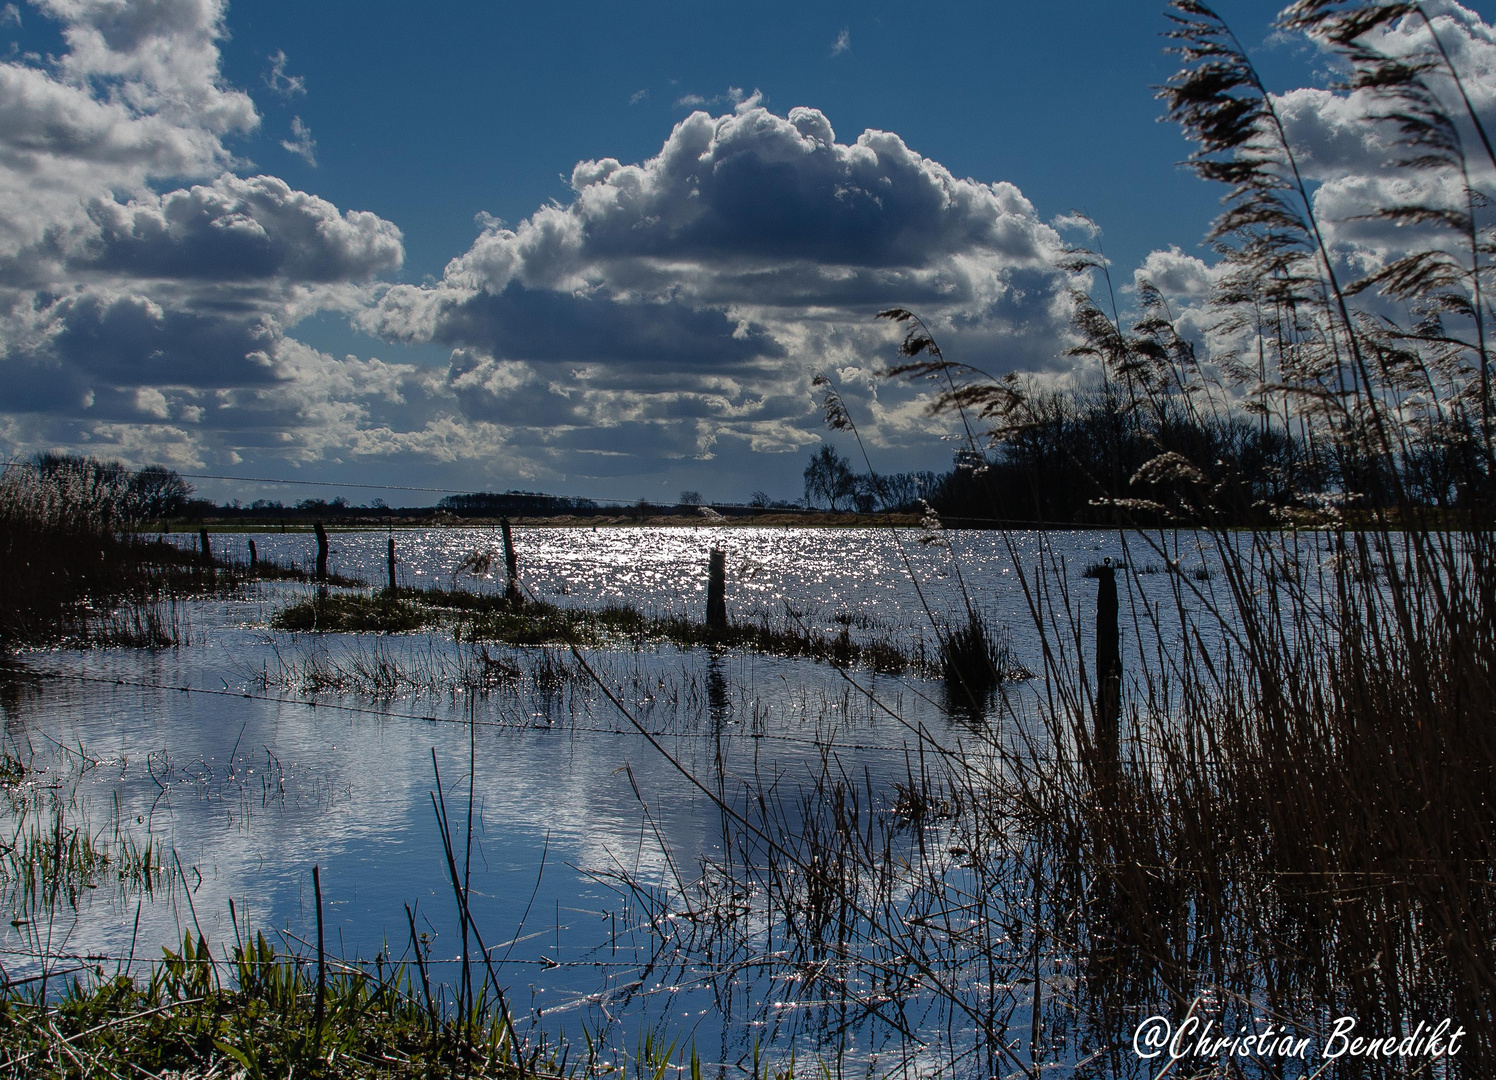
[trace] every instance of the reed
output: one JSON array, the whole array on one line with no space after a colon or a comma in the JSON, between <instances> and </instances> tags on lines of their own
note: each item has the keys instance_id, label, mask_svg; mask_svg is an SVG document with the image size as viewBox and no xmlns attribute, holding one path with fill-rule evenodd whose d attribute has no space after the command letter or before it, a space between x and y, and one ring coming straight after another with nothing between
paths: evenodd
<instances>
[{"instance_id":1,"label":"reed","mask_svg":"<svg viewBox=\"0 0 1496 1080\"><path fill-rule=\"evenodd\" d=\"M1177 1018L1204 1000L1226 1028L1276 1015L1320 1031L1336 1016L1355 1015L1364 1028L1406 1035L1420 1018L1449 1016L1469 1033L1450 1075L1483 1075L1495 1058L1496 922L1492 778L1496 771L1496 561L1491 532L1492 410L1485 323L1491 237L1472 178L1496 164L1478 114L1460 111L1459 75L1418 5L1296 3L1282 21L1341 51L1355 86L1379 100L1406 169L1449 180L1457 205L1374 207L1371 216L1421 227L1423 245L1354 281L1327 243L1297 157L1253 64L1223 21L1202 2L1173 3L1171 35L1185 64L1160 95L1199 148L1190 163L1204 177L1233 185L1214 233L1226 273L1214 302L1220 336L1237 340L1237 352L1205 363L1179 333L1160 293L1144 284L1134 326L1079 287L1074 296L1079 352L1103 365L1119 421L1151 440L1156 455L1127 478L1079 474L1117 523L1128 563L1150 555L1173 568L1162 600L1180 629L1170 631L1135 591L1132 629L1142 643L1127 674L1121 768L1113 766L1091 733L1100 690L1085 660L1083 602L1054 586L1047 554L1028 593L1033 630L1044 647L1043 694L1027 715L1038 723L999 788L1045 856L1031 923L1075 957L1081 1043L1117 1045L1137 1008L1163 1006ZM1244 530L1228 484L1170 434L1222 423L1243 400L1262 424L1305 448L1267 525ZM1023 386L948 360L907 310L884 314L912 326L892 376L936 380L939 407L984 421L997 446L1039 419ZM1405 17L1433 34L1424 54L1391 58L1375 51L1373 31ZM1169 519L1197 522L1218 569L1177 567ZM1078 248L1066 260L1079 275L1105 275L1104 259ZM1444 471L1443 486L1413 483L1436 458Z\"/></svg>"},{"instance_id":2,"label":"reed","mask_svg":"<svg viewBox=\"0 0 1496 1080\"><path fill-rule=\"evenodd\" d=\"M303 569L260 560L253 566L209 556L136 534L144 504L137 478L118 464L86 458L62 458L6 467L0 478L0 652L25 646L66 642L83 647L99 645L158 648L182 643L183 631L175 599L197 595L236 595L255 580L309 580ZM356 587L357 580L333 577L331 583Z\"/></svg>"},{"instance_id":3,"label":"reed","mask_svg":"<svg viewBox=\"0 0 1496 1080\"><path fill-rule=\"evenodd\" d=\"M1224 1032L1261 1031L1269 1019L1320 1048L1337 1017L1355 1016L1359 1030L1403 1036L1445 1017L1465 1031L1460 1053L1438 1061L1316 1062L1321 1076L1489 1076L1496 1058L1496 800L1496 551L1492 551L1493 404L1485 325L1493 237L1474 177L1488 176L1496 157L1430 18L1417 4L1298 2L1282 19L1343 53L1353 85L1373 95L1407 169L1437 174L1451 205L1374 207L1374 216L1424 229L1422 245L1355 280L1330 248L1274 105L1238 40L1206 4L1180 0L1170 10L1183 67L1162 96L1200 149L1192 164L1204 177L1233 185L1215 235L1226 268L1214 308L1234 353L1198 358L1156 288L1140 286L1135 323L1084 287L1108 271L1098 253L1070 251L1078 351L1103 367L1109 412L1130 444L1153 452L1122 475L1093 475L1076 459L1072 475L1116 526L1124 567L1127 650L1118 750L1100 746L1094 732L1102 696L1089 644L1095 610L1048 546L1023 570L1032 634L1044 661L1031 692L1003 695L998 725L968 726L958 743L913 729L907 777L888 791L844 770L832 746L798 795L773 774L722 791L724 845L696 880L663 884L615 874L648 926L682 954L719 964L721 993L754 1020L825 1038L866 1026L886 1034L880 1069L918 1068L934 1055L944 1072L1031 1076L1084 1059L1092 1075L1131 1075L1141 1068L1128 1040L1143 1015L1202 1016ZM883 313L909 328L891 377L931 381L937 410L954 411L993 442L968 448L974 462L1042 422L1052 401L947 357L912 311ZM1252 508L1188 434L1234 423L1243 404L1264 432L1296 450L1274 499ZM1428 31L1426 51L1408 58L1376 53L1373 32L1402 18ZM1219 1057L1190 1064L1213 1075L1282 1075L1278 1064ZM1191 522L1212 557L1198 566L1180 565L1175 521ZM826 411L833 428L852 426L832 389Z\"/></svg>"}]
</instances>

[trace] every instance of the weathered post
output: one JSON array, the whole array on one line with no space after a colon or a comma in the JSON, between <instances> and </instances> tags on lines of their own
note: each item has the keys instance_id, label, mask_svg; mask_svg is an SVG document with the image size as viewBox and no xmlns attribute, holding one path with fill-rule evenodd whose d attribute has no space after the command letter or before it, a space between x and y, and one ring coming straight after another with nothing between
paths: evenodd
<instances>
[{"instance_id":1,"label":"weathered post","mask_svg":"<svg viewBox=\"0 0 1496 1080\"><path fill-rule=\"evenodd\" d=\"M513 600L519 596L519 589L517 565L517 556L513 541L510 521L505 517L501 517L500 523L506 570L506 596Z\"/></svg>"},{"instance_id":2,"label":"weathered post","mask_svg":"<svg viewBox=\"0 0 1496 1080\"><path fill-rule=\"evenodd\" d=\"M327 535L323 525L319 520L314 526L317 543L316 570L315 574L316 580L320 582L325 581L327 577L328 541Z\"/></svg>"},{"instance_id":3,"label":"weathered post","mask_svg":"<svg viewBox=\"0 0 1496 1080\"><path fill-rule=\"evenodd\" d=\"M200 528L199 533L200 552L199 550L201 564L205 567L212 566L212 557L209 536L205 526Z\"/></svg>"},{"instance_id":4,"label":"weathered post","mask_svg":"<svg viewBox=\"0 0 1496 1080\"><path fill-rule=\"evenodd\" d=\"M1119 758L1119 737L1121 682L1122 671L1120 654L1119 607L1115 569L1108 557L1098 571L1098 593L1096 647L1097 695L1095 721L1095 743L1102 762L1114 766Z\"/></svg>"},{"instance_id":5,"label":"weathered post","mask_svg":"<svg viewBox=\"0 0 1496 1080\"><path fill-rule=\"evenodd\" d=\"M257 569L257 550L255 541L252 539L248 539L249 565L251 570Z\"/></svg>"},{"instance_id":6,"label":"weathered post","mask_svg":"<svg viewBox=\"0 0 1496 1080\"><path fill-rule=\"evenodd\" d=\"M319 1054L325 1012L326 970L319 866L315 863L312 872L316 910L318 961L317 966L318 973L317 988L314 1009L314 1055Z\"/></svg>"},{"instance_id":7,"label":"weathered post","mask_svg":"<svg viewBox=\"0 0 1496 1080\"><path fill-rule=\"evenodd\" d=\"M388 586L387 591L389 596L394 597L397 589L396 576L396 565L395 542L391 531L388 540L387 563Z\"/></svg>"},{"instance_id":8,"label":"weathered post","mask_svg":"<svg viewBox=\"0 0 1496 1080\"><path fill-rule=\"evenodd\" d=\"M725 550L714 548L710 550L706 622L709 629L725 629L727 625L725 598Z\"/></svg>"}]
</instances>

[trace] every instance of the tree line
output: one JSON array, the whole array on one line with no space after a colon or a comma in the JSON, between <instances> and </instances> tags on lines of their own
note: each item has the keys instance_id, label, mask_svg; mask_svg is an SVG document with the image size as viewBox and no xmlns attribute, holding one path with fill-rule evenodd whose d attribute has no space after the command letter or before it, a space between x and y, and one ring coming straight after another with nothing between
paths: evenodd
<instances>
[{"instance_id":1,"label":"tree line","mask_svg":"<svg viewBox=\"0 0 1496 1080\"><path fill-rule=\"evenodd\" d=\"M1294 435L1287 426L1249 412L1204 414L1170 406L1141 409L1114 387L1032 394L1026 399L1024 419L987 447L963 449L947 472L860 473L834 446L823 442L804 469L804 504L834 510L910 512L928 505L944 518L969 522L1106 525L1175 521L1235 525L1269 525L1329 507L1388 506L1393 489L1407 493L1415 505L1431 510L1464 511L1481 505L1492 493L1475 431L1462 438L1426 439L1396 462L1396 475L1388 472L1388 462L1316 440L1311 428Z\"/></svg>"}]
</instances>

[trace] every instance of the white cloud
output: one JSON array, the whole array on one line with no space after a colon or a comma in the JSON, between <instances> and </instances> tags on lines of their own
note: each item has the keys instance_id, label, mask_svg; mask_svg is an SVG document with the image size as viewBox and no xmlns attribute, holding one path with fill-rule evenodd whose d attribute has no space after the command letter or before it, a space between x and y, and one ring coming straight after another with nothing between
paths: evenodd
<instances>
[{"instance_id":1,"label":"white cloud","mask_svg":"<svg viewBox=\"0 0 1496 1080\"><path fill-rule=\"evenodd\" d=\"M135 407L142 413L159 420L164 420L170 417L170 410L165 396L160 390L149 387L140 387L135 392Z\"/></svg>"},{"instance_id":2,"label":"white cloud","mask_svg":"<svg viewBox=\"0 0 1496 1080\"><path fill-rule=\"evenodd\" d=\"M832 46L831 53L834 56L850 51L851 47L850 32L848 27L843 27L838 34Z\"/></svg>"},{"instance_id":3,"label":"white cloud","mask_svg":"<svg viewBox=\"0 0 1496 1080\"><path fill-rule=\"evenodd\" d=\"M270 56L271 67L265 76L265 85L279 95L288 99L306 93L305 80L303 76L287 76L286 69L288 58L283 50L279 50Z\"/></svg>"},{"instance_id":4,"label":"white cloud","mask_svg":"<svg viewBox=\"0 0 1496 1080\"><path fill-rule=\"evenodd\" d=\"M391 223L364 211L339 212L336 206L314 195L295 190L278 178L267 176L244 178L225 173L210 183L155 196L148 194L126 203L100 199L88 205L88 223L68 235L61 253L70 272L101 271L133 277L217 281L280 279L298 284L363 280L400 266L403 256L401 233Z\"/></svg>"},{"instance_id":5,"label":"white cloud","mask_svg":"<svg viewBox=\"0 0 1496 1080\"><path fill-rule=\"evenodd\" d=\"M1208 298L1220 273L1216 268L1207 265L1203 259L1184 253L1176 246L1171 246L1167 251L1151 251L1142 265L1134 271L1134 285L1147 281L1167 297L1196 301Z\"/></svg>"},{"instance_id":6,"label":"white cloud","mask_svg":"<svg viewBox=\"0 0 1496 1080\"><path fill-rule=\"evenodd\" d=\"M409 415L410 396L427 397L414 368L369 360L334 361L287 336L286 329L317 310L347 310L365 301L374 278L399 267L404 253L399 229L369 212L347 211L271 176L243 177L225 139L256 129L260 119L247 95L223 83L219 67L223 6L218 0L159 0L131 5L109 0L41 0L40 13L59 21L67 51L50 63L20 59L0 64L0 374L5 380L3 427L9 451L62 445L180 463L239 459L246 450L305 455L357 443L360 425L377 423L396 431L420 426L430 417ZM284 75L284 56L273 59L272 71L287 93L300 83ZM292 128L308 156L314 144L299 120ZM164 194L153 186L164 177L175 181Z\"/></svg>"},{"instance_id":7,"label":"white cloud","mask_svg":"<svg viewBox=\"0 0 1496 1080\"><path fill-rule=\"evenodd\" d=\"M305 125L300 116L294 116L291 123L292 135L291 139L281 141L281 146L289 152L301 158L310 166L316 167L316 143L312 136L309 128Z\"/></svg>"},{"instance_id":8,"label":"white cloud","mask_svg":"<svg viewBox=\"0 0 1496 1080\"><path fill-rule=\"evenodd\" d=\"M63 35L69 49L58 61L59 74L66 83L82 87L95 78L115 81L115 97L133 111L161 117L184 126L196 126L217 134L251 129L259 121L249 95L221 84L218 47L225 5L221 0L154 0L148 3L125 4L115 0L38 0L38 8L64 24Z\"/></svg>"},{"instance_id":9,"label":"white cloud","mask_svg":"<svg viewBox=\"0 0 1496 1080\"><path fill-rule=\"evenodd\" d=\"M725 93L708 98L696 93L689 93L679 98L675 103L677 108L706 109L732 107L735 112L742 113L758 107L766 100L762 91L756 89L750 94L745 93L743 89L738 87L729 87Z\"/></svg>"},{"instance_id":10,"label":"white cloud","mask_svg":"<svg viewBox=\"0 0 1496 1080\"><path fill-rule=\"evenodd\" d=\"M392 285L362 323L394 341L439 341L455 347L446 387L467 415L515 428L565 433L572 452L627 451L639 459L708 458L727 445L790 451L820 438L808 391L811 374L832 361L869 373L894 359L889 328L873 317L884 306L917 306L957 355L1000 369L1057 363L1065 332L1065 281L1051 268L1060 240L1016 187L958 178L890 133L871 131L843 144L822 112L802 107L778 117L735 89L736 106L726 116L697 112L678 124L657 155L638 165L607 159L580 162L572 171L570 204L543 206L513 229L494 223L432 285ZM908 390L867 379L863 393L865 433L874 444L930 442L930 421L915 423Z\"/></svg>"}]
</instances>

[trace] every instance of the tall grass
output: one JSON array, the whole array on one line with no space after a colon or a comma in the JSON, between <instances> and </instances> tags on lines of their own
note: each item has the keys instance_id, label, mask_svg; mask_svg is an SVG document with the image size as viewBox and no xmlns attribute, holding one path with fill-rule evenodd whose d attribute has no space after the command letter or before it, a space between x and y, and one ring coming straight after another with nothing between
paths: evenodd
<instances>
[{"instance_id":1,"label":"tall grass","mask_svg":"<svg viewBox=\"0 0 1496 1080\"><path fill-rule=\"evenodd\" d=\"M154 647L174 643L179 635L176 611L161 602L167 577L202 578L191 555L165 544L140 542L132 536L138 502L129 473L116 464L86 459L65 459L53 467L9 466L0 477L0 649L67 638L88 642Z\"/></svg>"},{"instance_id":2,"label":"tall grass","mask_svg":"<svg viewBox=\"0 0 1496 1080\"><path fill-rule=\"evenodd\" d=\"M1409 251L1356 276L1331 246L1273 100L1229 27L1204 3L1173 3L1172 38L1184 63L1161 96L1198 147L1193 168L1232 187L1214 235L1222 263L1213 337L1231 348L1200 357L1159 291L1143 283L1130 326L1096 285L1107 263L1090 250L1069 251L1078 353L1098 363L1120 429L1155 455L1126 476L1075 474L1117 523L1124 564L1178 568L1148 588L1125 574L1128 649L1119 748L1097 734L1101 694L1089 644L1096 611L1046 546L1022 578L1043 665L1033 693L1004 696L1008 728L970 728L957 746L918 730L906 781L882 793L827 751L819 774L795 797L776 774L721 796L726 843L695 882L655 887L619 875L662 936L725 967L720 991L764 1023L780 1023L785 1008L831 1037L870 1022L886 1034L884 1066L1036 1077L1053 1064L1084 1062L1088 1075L1157 1074L1130 1052L1133 1029L1149 1013L1210 1019L1219 1033L1284 1028L1322 1048L1337 1018L1355 1017L1358 1034L1405 1037L1448 1018L1465 1032L1457 1057L1314 1062L1328 1076L1490 1076L1496 1068L1496 590L1493 407L1486 322L1496 235L1477 179L1496 169L1496 155L1431 19L1417 4L1299 2L1281 20L1339 52L1406 172L1453 201L1371 207L1369 215L1409 225ZM1046 403L1024 385L948 359L911 311L883 313L911 328L890 376L933 381L936 409L962 414L975 457L1040 422ZM1278 478L1281 497L1244 515L1234 485L1188 436L1246 415L1301 453ZM1217 1055L1176 1068L1213 1075L1282 1075L1282 1064ZM1171 518L1197 524L1212 565L1179 569ZM1381 55L1375 32L1402 20L1427 43L1415 55ZM761 971L771 989L733 999ZM833 391L827 419L850 426Z\"/></svg>"},{"instance_id":3,"label":"tall grass","mask_svg":"<svg viewBox=\"0 0 1496 1080\"><path fill-rule=\"evenodd\" d=\"M65 622L79 620L78 606L90 595L123 591L128 565L115 531L128 525L128 489L123 475L91 463L49 472L18 466L7 467L0 483L0 647L53 634Z\"/></svg>"},{"instance_id":4,"label":"tall grass","mask_svg":"<svg viewBox=\"0 0 1496 1080\"><path fill-rule=\"evenodd\" d=\"M1198 148L1192 168L1232 188L1213 234L1224 270L1212 307L1229 353L1198 357L1159 292L1144 283L1134 326L1083 288L1106 264L1090 250L1069 252L1079 353L1101 363L1117 415L1156 446L1156 456L1129 478L1087 476L1099 504L1113 509L1131 560L1170 555L1167 529L1124 530L1170 517L1202 523L1223 579L1169 578L1177 638L1144 602L1133 608L1141 647L1128 674L1123 751L1115 762L1096 735L1097 680L1085 667L1083 605L1034 579L1028 603L1045 658L1041 735L1003 783L1050 862L1034 918L1077 957L1093 1042L1115 1045L1140 1006L1167 1005L1177 1021L1200 1002L1235 1021L1282 1015L1313 1028L1349 1013L1368 1031L1409 1035L1419 1020L1450 1016L1469 1033L1453 1072L1482 1076L1496 1058L1496 631L1496 556L1491 528L1492 408L1486 326L1492 232L1474 176L1488 176L1496 157L1430 19L1418 5L1297 3L1282 21L1340 51L1411 176L1447 181L1455 202L1371 207L1368 215L1411 225L1412 249L1354 281L1333 249L1272 98L1232 32L1206 4L1177 0L1171 35L1185 65L1160 94ZM1307 486L1274 508L1279 526L1236 532L1239 510L1185 437L1244 409L1309 450L1301 474L1334 478L1331 499ZM917 320L892 375L936 380L939 407L981 419L997 444L1036 420L1023 386L947 360ZM1374 48L1375 31L1404 19L1425 30L1425 52L1389 57Z\"/></svg>"},{"instance_id":5,"label":"tall grass","mask_svg":"<svg viewBox=\"0 0 1496 1080\"><path fill-rule=\"evenodd\" d=\"M237 592L251 579L308 579L309 575L298 567L261 562L253 568L221 559L202 560L193 552L162 541L142 538L135 532L150 501L142 495L139 477L117 463L68 456L6 466L0 477L0 651L65 640L84 645L164 646L182 643L182 628L174 596ZM334 577L335 584L358 585L356 580Z\"/></svg>"}]
</instances>

